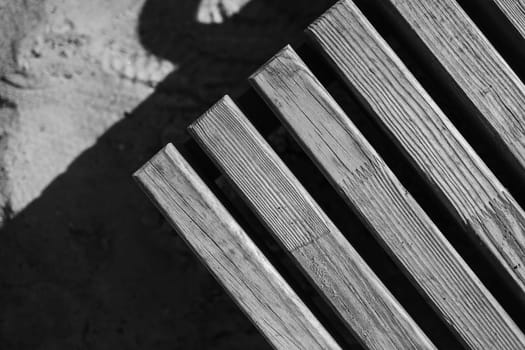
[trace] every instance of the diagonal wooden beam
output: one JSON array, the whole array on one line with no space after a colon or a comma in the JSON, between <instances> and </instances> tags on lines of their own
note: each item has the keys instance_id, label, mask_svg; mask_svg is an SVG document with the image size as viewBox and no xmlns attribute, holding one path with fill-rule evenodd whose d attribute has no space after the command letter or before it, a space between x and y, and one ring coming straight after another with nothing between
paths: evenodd
<instances>
[{"instance_id":1,"label":"diagonal wooden beam","mask_svg":"<svg viewBox=\"0 0 525 350\"><path fill-rule=\"evenodd\" d=\"M525 336L403 186L368 142L295 52L287 46L250 78L252 83L307 153L328 178L336 190L356 213L365 221L380 242L457 337L471 349L512 349L525 348Z\"/></svg>"},{"instance_id":2,"label":"diagonal wooden beam","mask_svg":"<svg viewBox=\"0 0 525 350\"><path fill-rule=\"evenodd\" d=\"M255 213L318 288L342 320L367 349L434 349L435 347L391 294L284 164L229 97L225 97L190 126L190 132L238 190Z\"/></svg>"},{"instance_id":3,"label":"diagonal wooden beam","mask_svg":"<svg viewBox=\"0 0 525 350\"><path fill-rule=\"evenodd\" d=\"M285 350L292 349L330 349L337 350L341 349L260 251L174 147L170 143L134 174L135 178L166 218L204 263L275 349Z\"/></svg>"},{"instance_id":4,"label":"diagonal wooden beam","mask_svg":"<svg viewBox=\"0 0 525 350\"><path fill-rule=\"evenodd\" d=\"M518 295L525 299L525 212L486 166L419 83L352 1L341 1L314 22L308 29L309 34L370 113L386 131L404 152L430 186L444 202L450 211L463 225L476 243L481 245L511 283ZM415 7L423 6L418 4L442 3L441 1L413 1Z\"/></svg>"},{"instance_id":5,"label":"diagonal wooden beam","mask_svg":"<svg viewBox=\"0 0 525 350\"><path fill-rule=\"evenodd\" d=\"M474 113L482 124L489 130L496 141L511 158L524 177L525 175L525 85L460 6L456 0L379 0L378 5L386 8L397 21L401 29L408 33L428 59L428 64L440 73L450 88L475 108ZM519 14L524 8L523 3L519 4L520 0L495 0L500 7L509 17L518 30L522 29L523 13Z\"/></svg>"}]
</instances>

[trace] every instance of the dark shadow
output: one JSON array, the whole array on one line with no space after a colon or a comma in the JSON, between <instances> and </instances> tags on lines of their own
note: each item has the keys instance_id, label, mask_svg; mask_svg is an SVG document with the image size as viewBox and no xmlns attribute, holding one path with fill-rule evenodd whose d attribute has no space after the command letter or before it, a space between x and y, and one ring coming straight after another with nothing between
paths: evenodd
<instances>
[{"instance_id":1,"label":"dark shadow","mask_svg":"<svg viewBox=\"0 0 525 350\"><path fill-rule=\"evenodd\" d=\"M280 7L279 3L254 0L235 16L222 25L200 25L193 20L198 1L151 0L146 2L139 21L138 32L143 46L156 55L171 60L179 68L160 84L151 95L101 137L95 145L78 156L65 173L54 180L39 197L6 224L0 235L0 349L265 349L270 348L184 244L171 230L132 180L131 174L167 142L180 143L186 138L186 126L223 94L231 91L279 48L299 34L310 21L321 13L325 6L308 14Z\"/></svg>"}]
</instances>

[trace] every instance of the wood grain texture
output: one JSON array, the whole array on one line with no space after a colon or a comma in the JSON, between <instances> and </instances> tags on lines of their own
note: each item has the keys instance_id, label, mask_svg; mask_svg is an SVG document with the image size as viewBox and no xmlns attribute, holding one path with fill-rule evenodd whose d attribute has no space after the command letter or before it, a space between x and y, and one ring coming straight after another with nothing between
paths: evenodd
<instances>
[{"instance_id":1,"label":"wood grain texture","mask_svg":"<svg viewBox=\"0 0 525 350\"><path fill-rule=\"evenodd\" d=\"M525 40L525 1L521 0L487 0L494 2L497 6L506 16L520 34Z\"/></svg>"},{"instance_id":2,"label":"wood grain texture","mask_svg":"<svg viewBox=\"0 0 525 350\"><path fill-rule=\"evenodd\" d=\"M251 77L252 83L309 155L330 180L337 191L364 220L384 247L427 299L452 331L471 349L525 349L525 337L519 329L399 181L334 100L292 49L287 46Z\"/></svg>"},{"instance_id":3,"label":"wood grain texture","mask_svg":"<svg viewBox=\"0 0 525 350\"><path fill-rule=\"evenodd\" d=\"M173 146L169 144L136 172L135 177L151 199L163 213L170 223L186 241L267 339L275 349L341 349L265 257Z\"/></svg>"},{"instance_id":4,"label":"wood grain texture","mask_svg":"<svg viewBox=\"0 0 525 350\"><path fill-rule=\"evenodd\" d=\"M474 241L480 243L488 252L521 297L525 299L525 214L513 198L481 160L415 78L352 2L342 0L312 24L308 30L309 34L322 50L363 104L405 153L423 177L444 201L448 208L472 235Z\"/></svg>"},{"instance_id":5,"label":"wood grain texture","mask_svg":"<svg viewBox=\"0 0 525 350\"><path fill-rule=\"evenodd\" d=\"M390 8L395 16L401 17L443 68L452 88L459 87L477 110L480 119L509 153L524 175L525 173L525 86L518 77L455 0L387 0L382 3Z\"/></svg>"},{"instance_id":6,"label":"wood grain texture","mask_svg":"<svg viewBox=\"0 0 525 350\"><path fill-rule=\"evenodd\" d=\"M192 134L230 180L261 220L276 237L323 294L347 326L368 349L434 349L433 345L329 219L270 147L244 116L229 97L225 97L214 106L189 128Z\"/></svg>"}]
</instances>

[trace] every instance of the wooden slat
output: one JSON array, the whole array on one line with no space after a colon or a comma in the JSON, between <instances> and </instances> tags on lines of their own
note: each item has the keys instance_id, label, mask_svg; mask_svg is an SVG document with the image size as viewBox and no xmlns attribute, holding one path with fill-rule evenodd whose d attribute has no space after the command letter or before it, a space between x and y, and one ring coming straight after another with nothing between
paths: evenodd
<instances>
[{"instance_id":1,"label":"wooden slat","mask_svg":"<svg viewBox=\"0 0 525 350\"><path fill-rule=\"evenodd\" d=\"M338 3L317 20L308 30L309 34L322 50L363 104L407 155L423 177L444 201L448 208L472 235L474 241L482 244L498 264L502 272L512 283L518 295L525 298L525 214L513 198L476 154L410 72L352 2L344 1Z\"/></svg>"},{"instance_id":2,"label":"wooden slat","mask_svg":"<svg viewBox=\"0 0 525 350\"><path fill-rule=\"evenodd\" d=\"M502 11L520 34L525 39L525 0L487 0L487 1L495 3L498 8Z\"/></svg>"},{"instance_id":3,"label":"wooden slat","mask_svg":"<svg viewBox=\"0 0 525 350\"><path fill-rule=\"evenodd\" d=\"M236 187L260 219L282 244L321 291L356 337L369 349L431 349L435 347L403 309L303 187L249 122L229 97L225 97L214 106L190 127L191 133Z\"/></svg>"},{"instance_id":4,"label":"wooden slat","mask_svg":"<svg viewBox=\"0 0 525 350\"><path fill-rule=\"evenodd\" d=\"M277 349L341 349L265 257L173 146L169 144L134 174L135 178L173 226L192 248L267 339Z\"/></svg>"},{"instance_id":5,"label":"wooden slat","mask_svg":"<svg viewBox=\"0 0 525 350\"><path fill-rule=\"evenodd\" d=\"M314 161L327 176L337 191L365 221L385 248L449 326L470 349L525 349L525 337L519 329L399 181L334 100L292 49L288 47L284 49L252 76L251 81L267 102Z\"/></svg>"},{"instance_id":6,"label":"wooden slat","mask_svg":"<svg viewBox=\"0 0 525 350\"><path fill-rule=\"evenodd\" d=\"M513 159L520 170L525 176L525 86L500 55L455 0L379 0L382 5L388 5L394 16L403 19L407 27L418 37L429 52L443 68L452 88L459 88L477 109L476 114L494 135L497 140Z\"/></svg>"}]
</instances>

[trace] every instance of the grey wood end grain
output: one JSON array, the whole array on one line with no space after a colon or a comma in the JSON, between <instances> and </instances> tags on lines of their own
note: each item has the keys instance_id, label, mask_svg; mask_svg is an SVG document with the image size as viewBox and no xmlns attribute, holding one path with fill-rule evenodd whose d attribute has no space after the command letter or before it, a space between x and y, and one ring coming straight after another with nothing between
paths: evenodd
<instances>
[{"instance_id":1,"label":"grey wood end grain","mask_svg":"<svg viewBox=\"0 0 525 350\"><path fill-rule=\"evenodd\" d=\"M287 350L318 349L341 349L318 321L226 210L174 147L170 143L133 175L147 194L171 224L210 270L275 349Z\"/></svg>"},{"instance_id":2,"label":"grey wood end grain","mask_svg":"<svg viewBox=\"0 0 525 350\"><path fill-rule=\"evenodd\" d=\"M326 298L343 321L367 349L434 349L433 345L326 215L229 97L225 97L191 125L190 132L237 189L268 229L285 248Z\"/></svg>"},{"instance_id":3,"label":"grey wood end grain","mask_svg":"<svg viewBox=\"0 0 525 350\"><path fill-rule=\"evenodd\" d=\"M442 67L451 88L459 88L475 107L477 116L514 160L525 177L525 86L488 40L455 0L387 0L382 2L390 7L394 16L398 16L421 41L428 51ZM516 5L503 7L509 10L512 8L517 9ZM513 0L514 4L519 0ZM506 2L500 1L500 5Z\"/></svg>"},{"instance_id":4,"label":"grey wood end grain","mask_svg":"<svg viewBox=\"0 0 525 350\"><path fill-rule=\"evenodd\" d=\"M474 242L480 243L513 286L518 295L525 299L525 214L513 198L482 161L415 78L354 4L350 1L341 1L314 22L308 29L309 34L370 113L401 148L431 187L444 201L450 211L463 225L472 236ZM432 3L423 1L419 3Z\"/></svg>"},{"instance_id":5,"label":"grey wood end grain","mask_svg":"<svg viewBox=\"0 0 525 350\"><path fill-rule=\"evenodd\" d=\"M287 46L251 77L251 82L317 165L327 176L337 191L367 224L381 243L449 327L469 349L525 349L525 336L511 319L400 182L335 101L291 48Z\"/></svg>"}]
</instances>

